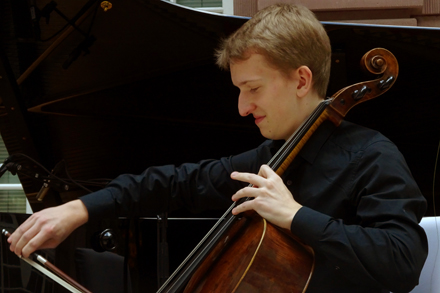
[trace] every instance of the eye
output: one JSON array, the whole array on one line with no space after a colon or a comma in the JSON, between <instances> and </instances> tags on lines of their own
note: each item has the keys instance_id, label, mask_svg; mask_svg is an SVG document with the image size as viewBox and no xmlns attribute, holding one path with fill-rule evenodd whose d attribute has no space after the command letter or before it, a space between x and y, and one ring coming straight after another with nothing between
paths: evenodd
<instances>
[{"instance_id":1,"label":"eye","mask_svg":"<svg viewBox=\"0 0 440 293\"><path fill-rule=\"evenodd\" d=\"M256 88L251 88L250 91L251 93L255 93L259 88L260 87L254 87Z\"/></svg>"}]
</instances>

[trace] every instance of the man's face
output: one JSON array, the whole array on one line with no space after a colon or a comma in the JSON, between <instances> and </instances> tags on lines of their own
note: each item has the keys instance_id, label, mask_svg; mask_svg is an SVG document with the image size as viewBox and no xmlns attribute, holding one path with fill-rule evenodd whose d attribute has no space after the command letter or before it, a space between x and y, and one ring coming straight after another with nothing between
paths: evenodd
<instances>
[{"instance_id":1,"label":"man's face","mask_svg":"<svg viewBox=\"0 0 440 293\"><path fill-rule=\"evenodd\" d=\"M305 119L308 113L302 113L300 102L297 96L297 89L299 85L299 77L297 71L293 70L291 74L287 76L267 62L265 56L254 53L247 59L243 61L237 61L231 62L230 67L232 83L240 89L239 101L238 104L239 112L241 116L253 115L256 124L260 129L263 136L270 139L288 139L291 135Z\"/></svg>"}]
</instances>

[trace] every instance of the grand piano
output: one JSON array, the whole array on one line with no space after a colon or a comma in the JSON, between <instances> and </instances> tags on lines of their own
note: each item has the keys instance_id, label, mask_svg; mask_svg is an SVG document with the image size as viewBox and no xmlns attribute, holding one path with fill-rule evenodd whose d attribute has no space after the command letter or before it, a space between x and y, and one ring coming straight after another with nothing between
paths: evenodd
<instances>
[{"instance_id":1,"label":"grand piano","mask_svg":"<svg viewBox=\"0 0 440 293\"><path fill-rule=\"evenodd\" d=\"M221 38L228 35L248 20L244 17L228 16L199 11L161 0L113 0L111 9L101 7L101 1L89 0L59 1L0 0L1 39L0 54L0 132L10 155L7 172L17 174L33 211L61 204L104 186L111 179L122 173L139 173L151 165L173 164L232 155L257 146L263 140L252 120L240 117L237 110L238 91L231 84L229 73L215 67L213 53ZM384 95L354 108L345 119L380 131L394 141L404 155L429 205L427 217L435 214L435 199L439 194L439 176L435 177L440 131L440 30L435 28L378 26L357 24L323 23L331 39L333 54L329 96L348 85L375 77L365 75L359 68L360 57L370 49L382 47L391 51L399 61L400 73L395 85ZM148 215L140 219L126 218L90 223L79 229L56 249L41 252L54 263L74 278L87 283L87 269L78 259L78 252L83 250L97 258L102 269L109 257L115 257L114 271L105 276L94 275L95 292L105 292L106 286L132 292L155 292L158 286L196 244L219 216L217 211L194 215L184 210L172 214ZM67 292L63 288L30 267L10 252L3 236L1 242L1 292ZM14 230L28 215L0 213L0 229ZM101 242L111 228L110 243L117 246L109 252L97 252L108 248ZM120 278L115 286L110 280L113 273Z\"/></svg>"}]
</instances>

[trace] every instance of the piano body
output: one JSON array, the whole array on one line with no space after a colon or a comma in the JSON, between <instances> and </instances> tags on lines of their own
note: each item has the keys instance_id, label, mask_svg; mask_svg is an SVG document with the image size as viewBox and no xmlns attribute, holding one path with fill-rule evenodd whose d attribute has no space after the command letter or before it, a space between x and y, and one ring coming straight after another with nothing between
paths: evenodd
<instances>
[{"instance_id":1,"label":"piano body","mask_svg":"<svg viewBox=\"0 0 440 293\"><path fill-rule=\"evenodd\" d=\"M215 67L213 53L221 38L227 36L245 22L247 18L206 13L159 0L114 0L112 8L105 12L100 6L100 1L89 0L65 1L49 14L46 10L32 18L35 1L40 9L50 1L0 0L1 35L0 60L0 131L9 153L27 155L14 157L22 169L17 173L32 208L36 211L68 201L87 193L72 181L66 186L59 178L70 178L93 190L101 188L106 181L123 173L139 173L151 165L176 164L232 155L257 146L263 140L252 120L240 117L237 110L238 91L231 84L229 73ZM363 54L372 48L381 47L388 49L396 56L400 66L400 74L393 88L383 96L358 106L349 113L346 119L380 131L395 142L406 158L416 180L429 203L428 215L433 215L438 190L433 194L433 177L440 134L440 30L434 28L400 27L324 23L332 42L333 58L329 95L350 84L370 79L359 70L359 61ZM166 228L164 219L156 220L158 215L145 215L145 219L119 219L88 224L74 233L57 249L43 252L49 259L73 277L80 279L76 251L80 247L93 247L96 233L112 227L117 245L115 252L124 257L132 291L154 292L163 275L163 266L167 265L166 255L158 255L157 241L166 230L169 249L169 266L171 272L213 224L213 220L168 220ZM1 246L1 292L66 292L62 288L29 268L7 250L7 244L2 237ZM12 230L25 219L26 215L1 213L0 227ZM216 212L193 215L183 210L167 216L171 218L215 218L219 216ZM67 22L56 9L76 24L62 31ZM43 189L47 193L41 201L37 199ZM194 224L201 229L191 229Z\"/></svg>"}]
</instances>

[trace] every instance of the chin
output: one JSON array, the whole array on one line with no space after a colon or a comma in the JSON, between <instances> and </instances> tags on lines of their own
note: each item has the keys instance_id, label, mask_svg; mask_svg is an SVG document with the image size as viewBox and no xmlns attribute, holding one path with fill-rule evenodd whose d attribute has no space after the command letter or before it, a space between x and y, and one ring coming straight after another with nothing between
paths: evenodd
<instances>
[{"instance_id":1,"label":"chin","mask_svg":"<svg viewBox=\"0 0 440 293\"><path fill-rule=\"evenodd\" d=\"M278 134L270 133L269 131L269 133L261 131L262 136L266 138L266 139L277 140L287 140L284 137Z\"/></svg>"}]
</instances>

